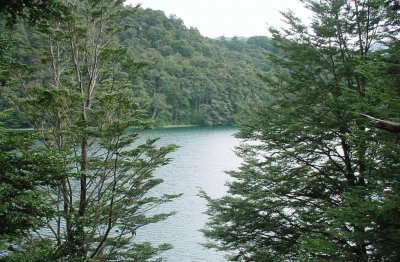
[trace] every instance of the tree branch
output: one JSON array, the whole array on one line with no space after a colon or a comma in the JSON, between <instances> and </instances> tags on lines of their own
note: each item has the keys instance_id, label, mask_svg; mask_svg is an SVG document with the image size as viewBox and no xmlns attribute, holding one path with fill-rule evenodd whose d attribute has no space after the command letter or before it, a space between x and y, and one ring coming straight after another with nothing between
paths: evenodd
<instances>
[{"instance_id":1,"label":"tree branch","mask_svg":"<svg viewBox=\"0 0 400 262\"><path fill-rule=\"evenodd\" d=\"M398 123L386 120L379 119L365 114L361 114L362 116L366 118L376 127L380 129L395 133L400 133L400 123Z\"/></svg>"}]
</instances>

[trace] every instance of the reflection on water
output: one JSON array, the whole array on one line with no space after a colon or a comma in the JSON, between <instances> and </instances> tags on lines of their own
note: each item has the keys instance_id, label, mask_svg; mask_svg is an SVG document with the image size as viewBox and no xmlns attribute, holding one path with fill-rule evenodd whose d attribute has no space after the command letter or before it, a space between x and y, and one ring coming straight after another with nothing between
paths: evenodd
<instances>
[{"instance_id":1,"label":"reflection on water","mask_svg":"<svg viewBox=\"0 0 400 262\"><path fill-rule=\"evenodd\" d=\"M180 145L179 149L171 155L173 161L167 166L158 169L157 175L164 179L164 183L155 188L153 194L176 194L183 193L183 196L170 203L161 206L155 211L167 212L176 211L177 214L161 222L140 228L137 233L137 241L148 241L154 244L169 243L173 244L174 249L162 253L163 261L174 262L194 262L198 261L217 262L226 261L221 253L201 247L206 240L200 231L203 227L208 217L204 214L206 207L205 200L198 196L199 190L203 190L212 197L220 197L226 192L225 181L230 178L224 171L238 168L240 160L233 152L235 146L239 145L239 140L232 136L238 129L223 127L191 127L189 128L179 128L159 129L147 131L142 134L142 138L148 138L161 137L159 144L175 144Z\"/></svg>"}]
</instances>

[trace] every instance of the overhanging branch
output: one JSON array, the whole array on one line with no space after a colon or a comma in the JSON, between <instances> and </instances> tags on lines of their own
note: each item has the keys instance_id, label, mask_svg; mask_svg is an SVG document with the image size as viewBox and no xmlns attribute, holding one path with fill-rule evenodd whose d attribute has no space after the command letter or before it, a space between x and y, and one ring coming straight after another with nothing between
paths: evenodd
<instances>
[{"instance_id":1,"label":"overhanging branch","mask_svg":"<svg viewBox=\"0 0 400 262\"><path fill-rule=\"evenodd\" d=\"M398 123L386 120L379 119L365 114L360 114L369 120L374 126L380 129L386 130L387 131L396 133L400 133L400 123Z\"/></svg>"}]
</instances>

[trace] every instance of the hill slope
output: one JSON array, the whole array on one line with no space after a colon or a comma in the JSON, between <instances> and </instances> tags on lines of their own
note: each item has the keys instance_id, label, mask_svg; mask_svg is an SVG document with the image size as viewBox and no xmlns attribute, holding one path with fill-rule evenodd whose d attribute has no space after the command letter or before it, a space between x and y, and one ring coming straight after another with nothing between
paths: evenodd
<instances>
[{"instance_id":1,"label":"hill slope","mask_svg":"<svg viewBox=\"0 0 400 262\"><path fill-rule=\"evenodd\" d=\"M149 99L149 116L157 125L174 124L196 124L209 125L230 124L234 123L234 119L240 111L241 106L247 101L262 99L265 88L265 85L257 75L262 71L266 71L269 67L264 56L265 51L274 51L267 37L253 37L246 39L233 38L229 39L220 38L215 40L204 37L194 28L186 28L182 20L174 16L166 17L162 11L154 11L150 9L139 9L137 13L129 19L128 23L132 28L120 35L120 42L130 48L135 58L150 63L143 70L143 76L137 80L138 92Z\"/></svg>"},{"instance_id":2,"label":"hill slope","mask_svg":"<svg viewBox=\"0 0 400 262\"><path fill-rule=\"evenodd\" d=\"M117 41L128 49L128 55L136 60L147 64L134 79L134 95L140 98L140 105L147 113L148 117L156 126L190 124L207 125L227 125L235 123L235 118L240 112L242 107L246 102L263 99L265 95L265 85L258 75L262 72L268 71L270 65L266 62L265 55L267 51L275 51L267 37L235 38L226 39L222 37L217 39L204 38L196 28L187 28L181 19L174 16L168 17L161 11L139 8L136 13L125 20L128 29L118 35ZM26 65L34 67L38 60L30 52L39 52L41 45L46 45L45 40L37 34L36 30L22 24L18 24L15 29L16 43L21 43L13 56ZM9 127L24 126L15 114L5 124ZM0 109L8 106L0 96Z\"/></svg>"}]
</instances>

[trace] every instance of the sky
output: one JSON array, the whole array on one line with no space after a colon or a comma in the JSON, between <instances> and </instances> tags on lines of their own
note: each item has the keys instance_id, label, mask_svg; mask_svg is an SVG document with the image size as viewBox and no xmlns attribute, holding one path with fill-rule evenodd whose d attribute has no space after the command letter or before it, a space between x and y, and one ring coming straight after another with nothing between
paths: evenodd
<instances>
[{"instance_id":1,"label":"sky","mask_svg":"<svg viewBox=\"0 0 400 262\"><path fill-rule=\"evenodd\" d=\"M283 24L282 17L278 11L285 11L290 9L303 19L307 19L310 15L305 8L303 8L299 0L126 0L126 4L134 5L139 4L144 8L150 8L154 10L163 10L167 16L174 15L182 19L187 27L194 27L198 29L203 36L214 38L221 36L229 37L236 36L240 36L247 37L259 35L269 35L268 30L268 26L281 27Z\"/></svg>"}]
</instances>

